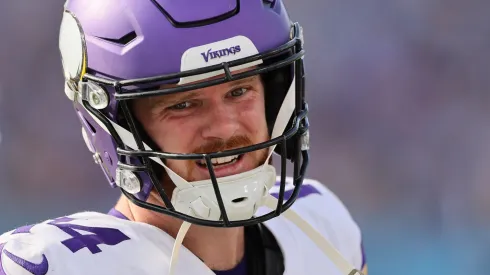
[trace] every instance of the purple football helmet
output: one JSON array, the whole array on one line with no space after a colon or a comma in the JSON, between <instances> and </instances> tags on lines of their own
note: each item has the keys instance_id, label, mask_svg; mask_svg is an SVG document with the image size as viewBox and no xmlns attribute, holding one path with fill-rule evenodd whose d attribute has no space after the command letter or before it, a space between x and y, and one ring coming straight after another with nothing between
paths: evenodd
<instances>
[{"instance_id":1,"label":"purple football helmet","mask_svg":"<svg viewBox=\"0 0 490 275\"><path fill-rule=\"evenodd\" d=\"M118 187L128 199L138 206L176 217L195 224L220 227L228 227L250 225L265 221L279 215L293 204L299 192L308 162L308 127L303 60L304 55L302 30L298 23L291 23L282 0L181 0L177 1L163 0L67 0L61 25L59 43L65 78L65 93L72 102L82 125L82 135L95 160L113 187ZM172 148L161 149L151 140L133 113L130 101L144 97L182 93L248 77L260 74L264 86L266 118L270 137L269 141L249 146L220 152L184 154L171 152ZM216 178L211 159L238 155L262 149L269 150L267 162L253 170L227 177ZM210 180L189 183L166 166L168 159L205 161L209 170ZM276 182L276 173L269 160L273 151L281 157L278 203L277 208L262 216L254 216ZM294 190L290 198L285 198L287 159L293 163ZM161 181L162 173L166 173L175 186L173 194L167 194ZM149 202L148 197L152 190L161 197L164 206Z\"/></svg>"}]
</instances>

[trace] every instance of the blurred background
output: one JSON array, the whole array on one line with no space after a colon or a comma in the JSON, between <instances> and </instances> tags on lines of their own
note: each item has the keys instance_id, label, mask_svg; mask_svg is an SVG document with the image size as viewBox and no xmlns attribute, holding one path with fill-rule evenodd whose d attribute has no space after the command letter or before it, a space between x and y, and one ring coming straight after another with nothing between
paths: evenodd
<instances>
[{"instance_id":1,"label":"blurred background","mask_svg":"<svg viewBox=\"0 0 490 275\"><path fill-rule=\"evenodd\" d=\"M490 269L490 18L490 0L379 0L363 1L341 0L285 0L292 18L303 25L306 39L307 92L310 105L312 155L309 176L323 182L344 201L362 228L370 274L384 275L395 274L471 274ZM79 122L64 94L61 64L58 51L58 33L63 4L63 0L25 1L1 1L0 7L0 122L0 231L82 210L109 211L119 194L107 184L101 170L94 163L82 139Z\"/></svg>"}]
</instances>

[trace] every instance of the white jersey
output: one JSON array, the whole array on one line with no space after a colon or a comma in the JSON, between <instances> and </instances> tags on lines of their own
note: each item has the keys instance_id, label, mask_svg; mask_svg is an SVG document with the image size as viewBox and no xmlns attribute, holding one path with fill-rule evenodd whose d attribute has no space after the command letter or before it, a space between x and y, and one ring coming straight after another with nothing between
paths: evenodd
<instances>
[{"instance_id":1,"label":"white jersey","mask_svg":"<svg viewBox=\"0 0 490 275\"><path fill-rule=\"evenodd\" d=\"M92 212L83 212L29 226L25 226L6 233L0 236L0 275L152 275L164 275L168 272L171 254L175 240L165 232L149 224L131 221L105 214ZM363 263L360 230L340 200L330 191L318 182L311 180L305 180L300 195L292 208L318 230L335 246L352 265L360 270ZM326 257L308 237L293 224L280 216L265 223L277 240L284 255L285 265L285 275L310 274L340 274L333 263ZM191 274L210 275L214 274L201 260L182 246L174 274ZM266 213L270 209L259 209L258 215ZM276 185L270 192L279 192ZM286 189L290 193L292 187L290 183Z\"/></svg>"}]
</instances>

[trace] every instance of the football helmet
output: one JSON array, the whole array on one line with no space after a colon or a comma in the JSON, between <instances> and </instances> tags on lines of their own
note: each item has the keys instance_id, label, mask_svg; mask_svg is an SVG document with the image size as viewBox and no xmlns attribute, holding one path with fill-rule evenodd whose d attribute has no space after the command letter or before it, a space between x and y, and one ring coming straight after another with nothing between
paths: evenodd
<instances>
[{"instance_id":1,"label":"football helmet","mask_svg":"<svg viewBox=\"0 0 490 275\"><path fill-rule=\"evenodd\" d=\"M65 93L72 102L82 126L82 136L96 163L100 165L111 186L118 187L130 201L141 207L182 219L183 223L176 237L169 268L172 275L178 256L179 247L191 224L218 227L229 227L253 225L281 215L295 224L336 264L343 274L360 274L318 231L290 208L298 196L309 160L309 128L305 95L304 54L302 29L298 23L291 22L282 0L181 0L177 1L165 0L68 0L65 5L60 31L59 44L65 80ZM270 138L265 142L223 151L185 154L159 148L144 130L131 108L131 100L155 96L182 93L249 77L260 74L264 88L265 114ZM216 178L211 159L239 155L265 149L268 153L266 161L252 170L233 175ZM210 179L189 182L167 166L168 160L185 160L204 161L209 171ZM269 159L274 152L280 156L280 179L277 199L268 192L276 182L276 172ZM290 196L285 197L287 160L293 164L294 189ZM171 195L166 193L162 179L165 175L175 186ZM148 198L153 189L163 203L152 203ZM267 214L256 216L257 209L262 206L272 209Z\"/></svg>"},{"instance_id":2,"label":"football helmet","mask_svg":"<svg viewBox=\"0 0 490 275\"><path fill-rule=\"evenodd\" d=\"M137 1L97 0L69 0L65 5L60 31L59 44L65 80L65 93L72 102L82 125L82 134L87 146L112 186L119 187L125 196L138 206L173 216L194 224L219 227L252 225L276 217L291 206L299 192L308 162L309 141L303 58L304 54L302 29L298 23L291 23L282 0L217 0L213 1L191 0L170 1L166 0ZM219 152L195 153L173 153L169 147L164 151L156 145L142 128L132 111L129 101L146 97L182 93L248 77L260 74L264 85L266 117L270 138L266 142ZM216 178L211 159L238 155L262 149L270 150L266 162L251 171L224 177ZM189 182L170 169L166 164L169 159L205 161L211 177L207 180ZM279 201L275 210L263 216L254 216L258 208L264 204L270 189L276 182L276 171L269 160L274 151L281 157L281 174ZM287 160L293 162L294 190L289 198L284 198ZM162 172L176 185L172 195L166 193L162 181ZM148 202L148 196L153 189L160 196L164 206ZM174 84L166 89L162 84Z\"/></svg>"}]
</instances>

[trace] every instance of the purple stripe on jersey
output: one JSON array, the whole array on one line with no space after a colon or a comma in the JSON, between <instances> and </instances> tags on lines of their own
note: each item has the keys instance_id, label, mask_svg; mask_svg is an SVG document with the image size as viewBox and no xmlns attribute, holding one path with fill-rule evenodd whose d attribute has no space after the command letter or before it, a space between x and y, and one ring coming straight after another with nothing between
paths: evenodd
<instances>
[{"instance_id":1,"label":"purple stripe on jersey","mask_svg":"<svg viewBox=\"0 0 490 275\"><path fill-rule=\"evenodd\" d=\"M3 246L4 248L5 244L0 244L0 275L7 275L5 270L3 269L2 262Z\"/></svg>"},{"instance_id":2,"label":"purple stripe on jersey","mask_svg":"<svg viewBox=\"0 0 490 275\"><path fill-rule=\"evenodd\" d=\"M121 219L128 220L129 220L126 216L119 211L114 208L112 208L108 213L108 215L116 217Z\"/></svg>"},{"instance_id":3,"label":"purple stripe on jersey","mask_svg":"<svg viewBox=\"0 0 490 275\"><path fill-rule=\"evenodd\" d=\"M222 271L214 271L216 275L247 275L247 268L246 261L246 257L244 256L241 261L237 266L230 270Z\"/></svg>"},{"instance_id":4,"label":"purple stripe on jersey","mask_svg":"<svg viewBox=\"0 0 490 275\"><path fill-rule=\"evenodd\" d=\"M297 199L304 198L312 194L322 194L320 193L321 192L311 185L305 184L303 184L299 192ZM294 189L290 189L292 190L286 190L284 196L284 200L286 200L290 198L292 194ZM278 192L273 192L275 193L271 193L271 195L277 198L278 198L279 195Z\"/></svg>"}]
</instances>

